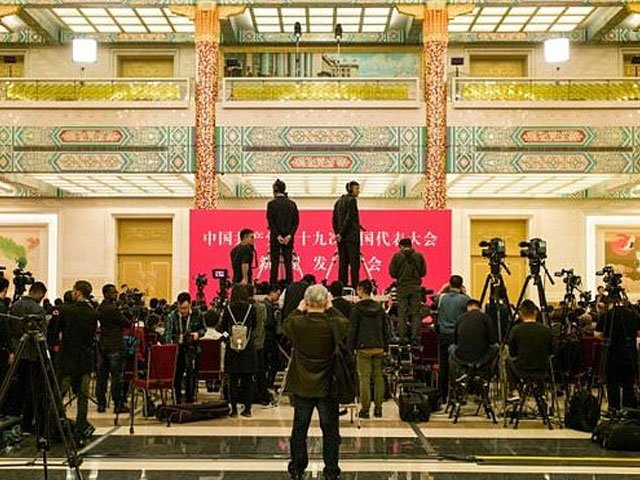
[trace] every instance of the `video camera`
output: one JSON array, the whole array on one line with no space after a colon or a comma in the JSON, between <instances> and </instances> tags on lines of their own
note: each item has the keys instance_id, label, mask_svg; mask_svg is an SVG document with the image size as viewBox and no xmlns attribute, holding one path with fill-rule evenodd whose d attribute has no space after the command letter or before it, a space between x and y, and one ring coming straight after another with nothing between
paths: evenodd
<instances>
[{"instance_id":1,"label":"video camera","mask_svg":"<svg viewBox=\"0 0 640 480\"><path fill-rule=\"evenodd\" d=\"M524 258L528 258L532 262L540 262L544 261L547 257L547 242L539 238L533 238L528 241L523 241L519 243L520 251L520 256Z\"/></svg>"},{"instance_id":2,"label":"video camera","mask_svg":"<svg viewBox=\"0 0 640 480\"><path fill-rule=\"evenodd\" d=\"M574 274L574 269L562 269L562 270L554 273L554 277L563 278L563 283L567 284L567 289L571 289L571 290L580 288L581 282L581 277Z\"/></svg>"},{"instance_id":3,"label":"video camera","mask_svg":"<svg viewBox=\"0 0 640 480\"><path fill-rule=\"evenodd\" d=\"M18 299L23 296L25 292L28 285L33 285L35 282L32 272L26 271L24 269L24 264L27 263L20 260L17 261L17 266L12 272L13 276L14 292L14 301Z\"/></svg>"},{"instance_id":4,"label":"video camera","mask_svg":"<svg viewBox=\"0 0 640 480\"><path fill-rule=\"evenodd\" d=\"M206 275L204 274L197 274L195 278L195 283L198 290L202 290L208 285L208 281Z\"/></svg>"},{"instance_id":5,"label":"video camera","mask_svg":"<svg viewBox=\"0 0 640 480\"><path fill-rule=\"evenodd\" d=\"M118 301L119 307L123 315L130 321L137 320L141 320L145 319L148 313L148 310L145 305L144 300L144 293L138 289L134 288L132 289L128 289L120 294Z\"/></svg>"},{"instance_id":6,"label":"video camera","mask_svg":"<svg viewBox=\"0 0 640 480\"><path fill-rule=\"evenodd\" d=\"M232 287L232 283L229 279L228 269L212 269L212 278L219 280L219 289L213 303L214 308L220 311L226 306L229 296L229 291Z\"/></svg>"},{"instance_id":7,"label":"video camera","mask_svg":"<svg viewBox=\"0 0 640 480\"><path fill-rule=\"evenodd\" d=\"M482 247L481 253L482 257L487 258L491 264L501 264L506 257L506 245L503 239L498 237L495 237L488 241L483 240L479 244L480 247Z\"/></svg>"},{"instance_id":8,"label":"video camera","mask_svg":"<svg viewBox=\"0 0 640 480\"><path fill-rule=\"evenodd\" d=\"M624 291L621 285L622 285L623 278L622 273L616 272L612 265L608 265L604 267L600 271L596 271L596 276L603 276L603 282L605 285L605 289L610 297L614 297L619 298Z\"/></svg>"}]
</instances>

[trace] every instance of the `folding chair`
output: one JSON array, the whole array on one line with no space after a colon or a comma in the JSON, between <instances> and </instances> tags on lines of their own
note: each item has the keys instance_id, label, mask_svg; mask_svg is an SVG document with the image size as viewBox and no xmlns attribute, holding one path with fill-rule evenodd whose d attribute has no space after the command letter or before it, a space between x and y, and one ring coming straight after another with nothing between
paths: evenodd
<instances>
[{"instance_id":1,"label":"folding chair","mask_svg":"<svg viewBox=\"0 0 640 480\"><path fill-rule=\"evenodd\" d=\"M143 394L145 405L147 404L149 391L159 391L162 405L166 406L165 395L166 390L173 392L174 382L176 367L178 346L174 344L169 345L154 345L149 348L146 375L142 378L138 377L139 374L137 368L134 372L134 378L131 384L130 429L130 434L134 434L134 419L136 404L137 391L141 390Z\"/></svg>"},{"instance_id":2,"label":"folding chair","mask_svg":"<svg viewBox=\"0 0 640 480\"><path fill-rule=\"evenodd\" d=\"M200 341L201 352L198 361L197 372L196 395L196 400L198 393L198 383L201 381L221 381L222 375L221 344L221 340L208 339L204 339Z\"/></svg>"}]
</instances>

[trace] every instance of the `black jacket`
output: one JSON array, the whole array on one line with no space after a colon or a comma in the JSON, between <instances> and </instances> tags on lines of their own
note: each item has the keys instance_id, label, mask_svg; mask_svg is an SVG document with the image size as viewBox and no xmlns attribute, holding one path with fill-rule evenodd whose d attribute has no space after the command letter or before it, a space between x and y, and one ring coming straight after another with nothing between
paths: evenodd
<instances>
[{"instance_id":1,"label":"black jacket","mask_svg":"<svg viewBox=\"0 0 640 480\"><path fill-rule=\"evenodd\" d=\"M11 344L11 351L15 352L22 337L27 330L28 320L23 317L32 316L37 317L37 325L41 332L46 335L47 331L45 311L43 307L36 300L29 296L24 296L12 305L11 310L10 328ZM29 344L26 346L21 359L37 360L37 350Z\"/></svg>"},{"instance_id":2,"label":"black jacket","mask_svg":"<svg viewBox=\"0 0 640 480\"><path fill-rule=\"evenodd\" d=\"M353 307L350 319L351 326L349 336L349 347L354 350L379 348L386 349L390 334L390 329L388 320L385 312L380 304L370 298L359 302Z\"/></svg>"},{"instance_id":3,"label":"black jacket","mask_svg":"<svg viewBox=\"0 0 640 480\"><path fill-rule=\"evenodd\" d=\"M421 253L417 252L412 249L408 249L396 253L392 259L389 268L389 272L391 277L397 280L397 288L399 292L410 289L420 288L422 283L422 279L426 274L426 263L424 257Z\"/></svg>"},{"instance_id":4,"label":"black jacket","mask_svg":"<svg viewBox=\"0 0 640 480\"><path fill-rule=\"evenodd\" d=\"M246 374L255 374L258 370L258 360L255 339L253 333L257 326L257 317L256 310L253 305L245 302L230 304L223 312L221 322L216 328L221 333L227 332L228 336L224 339L226 343L224 368L226 373L231 375ZM234 324L234 317L236 322L242 323L249 307L251 305L251 309L244 325L249 329L248 342L246 348L241 351L236 351L229 346L229 342L232 334L232 327ZM229 312L229 308L233 312L233 319Z\"/></svg>"},{"instance_id":5,"label":"black jacket","mask_svg":"<svg viewBox=\"0 0 640 480\"><path fill-rule=\"evenodd\" d=\"M361 229L357 202L357 198L351 195L345 194L336 201L333 212L333 225L334 233L341 236L342 242L349 243L359 243L360 239L360 233Z\"/></svg>"},{"instance_id":6,"label":"black jacket","mask_svg":"<svg viewBox=\"0 0 640 480\"><path fill-rule=\"evenodd\" d=\"M267 208L267 219L270 232L270 239L271 243L278 243L277 239L278 235L283 237L291 236L291 241L288 245L292 246L294 237L299 225L299 213L296 203L285 196L278 196L269 202Z\"/></svg>"},{"instance_id":7,"label":"black jacket","mask_svg":"<svg viewBox=\"0 0 640 480\"><path fill-rule=\"evenodd\" d=\"M78 301L61 310L60 319L60 328L62 335L62 346L59 358L59 365L63 376L79 376L92 373L94 369L95 337L98 324L98 311L92 307L88 301Z\"/></svg>"},{"instance_id":8,"label":"black jacket","mask_svg":"<svg viewBox=\"0 0 640 480\"><path fill-rule=\"evenodd\" d=\"M9 350L11 345L10 340L10 326L8 314L8 310L7 306L3 300L0 300L0 350Z\"/></svg>"},{"instance_id":9,"label":"black jacket","mask_svg":"<svg viewBox=\"0 0 640 480\"><path fill-rule=\"evenodd\" d=\"M117 303L105 299L98 308L100 327L100 346L102 351L106 353L114 353L120 351L124 351L126 348L124 338L123 329L127 326L128 322L120 310Z\"/></svg>"},{"instance_id":10,"label":"black jacket","mask_svg":"<svg viewBox=\"0 0 640 480\"><path fill-rule=\"evenodd\" d=\"M306 398L324 398L328 395L332 361L335 348L335 338L330 322L334 324L340 339L346 338L349 324L346 318L335 308L331 309L323 313L303 313L296 309L285 319L283 327L285 335L289 338L293 346L293 351L285 389L294 395Z\"/></svg>"},{"instance_id":11,"label":"black jacket","mask_svg":"<svg viewBox=\"0 0 640 480\"><path fill-rule=\"evenodd\" d=\"M342 297L337 297L332 300L333 306L339 310L346 318L350 318L353 307L353 303L349 301Z\"/></svg>"},{"instance_id":12,"label":"black jacket","mask_svg":"<svg viewBox=\"0 0 640 480\"><path fill-rule=\"evenodd\" d=\"M295 310L304 298L304 295L307 289L311 285L302 281L291 283L284 292L284 301L282 311L282 318L285 319Z\"/></svg>"}]
</instances>

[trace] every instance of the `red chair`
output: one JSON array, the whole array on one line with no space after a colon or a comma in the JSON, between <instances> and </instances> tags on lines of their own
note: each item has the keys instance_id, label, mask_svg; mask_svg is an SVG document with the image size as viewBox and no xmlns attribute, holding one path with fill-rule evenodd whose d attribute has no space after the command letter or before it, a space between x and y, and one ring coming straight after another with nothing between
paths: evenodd
<instances>
[{"instance_id":1,"label":"red chair","mask_svg":"<svg viewBox=\"0 0 640 480\"><path fill-rule=\"evenodd\" d=\"M197 381L220 381L222 372L221 351L221 341L212 339L204 339L200 341L201 352L198 360L197 373ZM196 396L198 391L196 387Z\"/></svg>"},{"instance_id":2,"label":"red chair","mask_svg":"<svg viewBox=\"0 0 640 480\"><path fill-rule=\"evenodd\" d=\"M148 396L150 391L159 391L163 407L166 405L165 398L165 390L173 392L174 380L176 368L178 346L174 344L167 345L151 345L148 351L148 359L146 372L146 376L142 378L138 378L138 370L136 369L134 373L134 378L131 384L130 429L130 434L134 434L134 418L136 403L137 391L141 390L143 394L145 405L146 406L148 402Z\"/></svg>"}]
</instances>

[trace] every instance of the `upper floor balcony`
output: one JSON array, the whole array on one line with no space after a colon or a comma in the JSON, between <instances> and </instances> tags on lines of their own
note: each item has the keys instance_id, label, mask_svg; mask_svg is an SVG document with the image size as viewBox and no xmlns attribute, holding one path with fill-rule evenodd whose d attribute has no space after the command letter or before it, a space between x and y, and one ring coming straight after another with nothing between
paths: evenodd
<instances>
[{"instance_id":1,"label":"upper floor balcony","mask_svg":"<svg viewBox=\"0 0 640 480\"><path fill-rule=\"evenodd\" d=\"M1 78L0 83L0 107L5 108L40 109L65 109L130 108L152 109L157 108L188 108L191 100L191 81L185 78L133 79L116 78L100 79L65 79Z\"/></svg>"},{"instance_id":2,"label":"upper floor balcony","mask_svg":"<svg viewBox=\"0 0 640 480\"><path fill-rule=\"evenodd\" d=\"M455 78L452 80L451 97L453 108L477 109L481 108L494 109L580 109L603 108L636 109L640 107L640 78L582 79L558 78L551 79L537 78Z\"/></svg>"}]
</instances>

